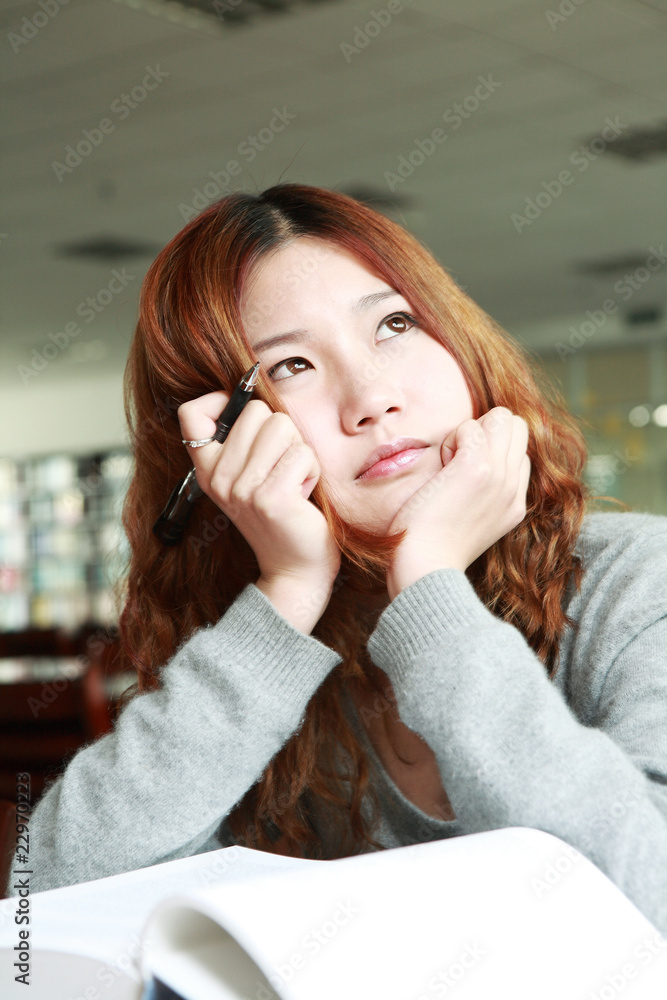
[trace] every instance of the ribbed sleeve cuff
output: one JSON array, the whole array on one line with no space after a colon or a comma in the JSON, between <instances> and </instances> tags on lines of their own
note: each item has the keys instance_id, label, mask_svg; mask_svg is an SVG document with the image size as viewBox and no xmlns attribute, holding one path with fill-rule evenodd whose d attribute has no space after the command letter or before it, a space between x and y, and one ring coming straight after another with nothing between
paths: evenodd
<instances>
[{"instance_id":1,"label":"ribbed sleeve cuff","mask_svg":"<svg viewBox=\"0 0 667 1000\"><path fill-rule=\"evenodd\" d=\"M255 688L274 692L277 686L286 700L307 700L332 669L341 661L340 655L311 635L298 630L280 614L263 592L253 584L248 584L231 605L218 623L200 632L197 637L201 642L218 644L251 674Z\"/></svg>"},{"instance_id":2,"label":"ribbed sleeve cuff","mask_svg":"<svg viewBox=\"0 0 667 1000\"><path fill-rule=\"evenodd\" d=\"M404 666L425 652L444 648L448 637L472 628L478 629L503 628L506 624L492 614L479 599L465 573L457 569L446 568L436 570L423 576L399 593L382 613L368 642L368 651L377 666L396 677L403 672Z\"/></svg>"}]
</instances>

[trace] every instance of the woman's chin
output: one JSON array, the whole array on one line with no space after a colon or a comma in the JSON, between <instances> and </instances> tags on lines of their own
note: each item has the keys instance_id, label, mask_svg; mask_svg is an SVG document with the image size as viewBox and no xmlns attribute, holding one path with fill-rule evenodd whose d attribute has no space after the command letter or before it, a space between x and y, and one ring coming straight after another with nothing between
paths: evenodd
<instances>
[{"instance_id":1,"label":"woman's chin","mask_svg":"<svg viewBox=\"0 0 667 1000\"><path fill-rule=\"evenodd\" d=\"M381 538L392 533L391 526L400 510L434 475L434 470L420 470L419 474L392 476L377 482L382 487L376 490L374 495L369 492L364 498L355 497L332 496L335 507L342 518L349 524L367 531Z\"/></svg>"}]
</instances>

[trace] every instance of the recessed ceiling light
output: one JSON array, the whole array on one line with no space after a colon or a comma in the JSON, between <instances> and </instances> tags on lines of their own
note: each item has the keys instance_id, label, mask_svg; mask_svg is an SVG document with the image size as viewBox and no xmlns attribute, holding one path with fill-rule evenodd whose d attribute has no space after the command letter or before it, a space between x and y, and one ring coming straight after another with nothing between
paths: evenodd
<instances>
[{"instance_id":1,"label":"recessed ceiling light","mask_svg":"<svg viewBox=\"0 0 667 1000\"><path fill-rule=\"evenodd\" d=\"M629 413L628 418L631 425L637 427L642 427L648 424L651 416L648 408L642 405L640 405L633 408Z\"/></svg>"},{"instance_id":2,"label":"recessed ceiling light","mask_svg":"<svg viewBox=\"0 0 667 1000\"><path fill-rule=\"evenodd\" d=\"M660 427L667 427L667 404L662 404L653 411L652 419L655 424Z\"/></svg>"}]
</instances>

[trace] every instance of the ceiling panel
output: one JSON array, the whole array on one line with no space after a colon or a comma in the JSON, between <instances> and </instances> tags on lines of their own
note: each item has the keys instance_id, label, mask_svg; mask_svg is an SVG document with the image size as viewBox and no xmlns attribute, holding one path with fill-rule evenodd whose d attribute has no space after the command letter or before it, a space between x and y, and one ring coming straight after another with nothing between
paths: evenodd
<instances>
[{"instance_id":1,"label":"ceiling panel","mask_svg":"<svg viewBox=\"0 0 667 1000\"><path fill-rule=\"evenodd\" d=\"M360 41L375 9L360 0L295 1L290 12L232 27L213 17L196 28L168 20L159 1L72 0L15 53L9 43L0 73L3 95L4 152L0 251L4 256L0 306L0 380L16 385L18 359L75 316L78 304L107 284L114 267L126 267L134 280L81 334L93 347L58 358L40 378L64 380L89 372L120 372L136 317L137 291L154 251L102 263L57 256L57 246L96 237L136 240L159 249L184 225L183 207L233 159L242 166L233 188L257 192L283 179L396 199L397 208L385 210L413 230L496 318L543 343L537 331L595 306L614 278L576 274L577 263L641 251L667 236L667 159L664 154L638 164L605 152L579 172L571 159L578 147L600 133L607 119L619 118L627 130L656 125L667 119L664 53L667 17L660 5L634 0L586 0L571 16L550 27L545 6L517 0L411 0L353 54L346 47ZM575 179L531 224L518 233L511 218L566 168ZM60 180L53 166L106 116L115 127ZM111 104L140 84L149 66L170 74L122 117ZM7 0L0 14L5 36L36 14L33 0ZM269 126L276 107L296 116L252 157L242 143ZM439 127L448 137L399 181L390 179L427 139ZM665 306L667 268L657 273L635 299ZM457 103L470 109L481 77L501 84L453 127Z\"/></svg>"}]
</instances>

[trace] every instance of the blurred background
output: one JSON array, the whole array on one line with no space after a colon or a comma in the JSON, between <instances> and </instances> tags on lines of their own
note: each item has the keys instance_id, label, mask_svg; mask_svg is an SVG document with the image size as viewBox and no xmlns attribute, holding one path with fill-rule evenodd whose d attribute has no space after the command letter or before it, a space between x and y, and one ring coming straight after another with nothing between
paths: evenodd
<instances>
[{"instance_id":1,"label":"blurred background","mask_svg":"<svg viewBox=\"0 0 667 1000\"><path fill-rule=\"evenodd\" d=\"M131 468L123 415L122 378L144 272L160 248L204 207L231 191L259 192L281 180L314 184L351 194L414 232L473 298L544 365L584 424L590 452L586 475L595 492L620 498L633 509L667 514L667 0L140 0L4 0L1 12L4 151L0 248L3 263L0 349L0 676L5 692L0 797L9 796L15 770L30 770L37 791L54 762L109 726L116 697L130 679L113 673L117 610L112 594L128 556L119 515ZM48 752L30 729L38 724L53 738Z\"/></svg>"}]
</instances>

